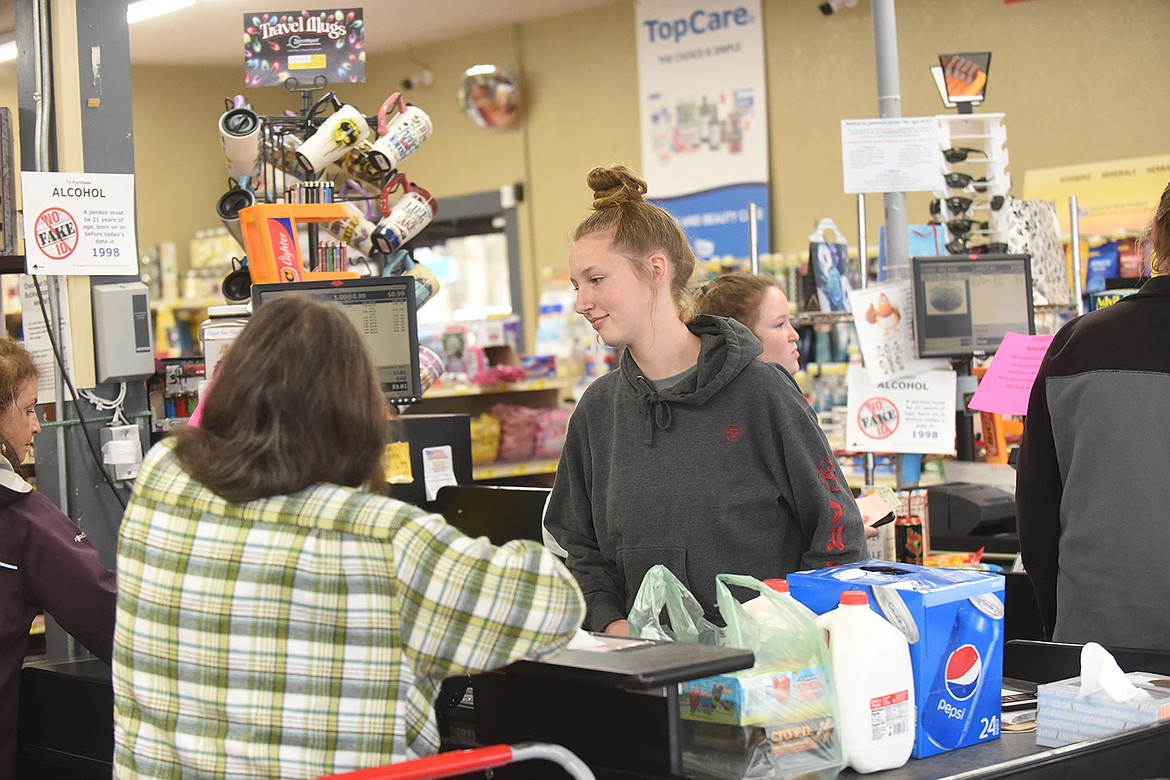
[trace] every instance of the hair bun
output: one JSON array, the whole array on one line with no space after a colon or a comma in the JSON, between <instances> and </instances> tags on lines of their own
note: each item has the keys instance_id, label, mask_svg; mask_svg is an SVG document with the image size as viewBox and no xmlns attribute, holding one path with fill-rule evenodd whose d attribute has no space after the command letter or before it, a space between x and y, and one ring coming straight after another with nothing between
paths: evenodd
<instances>
[{"instance_id":1,"label":"hair bun","mask_svg":"<svg viewBox=\"0 0 1170 780\"><path fill-rule=\"evenodd\" d=\"M597 210L633 202L644 202L644 196L647 191L647 185L623 164L609 167L596 167L588 173L587 182L594 195L593 208Z\"/></svg>"}]
</instances>

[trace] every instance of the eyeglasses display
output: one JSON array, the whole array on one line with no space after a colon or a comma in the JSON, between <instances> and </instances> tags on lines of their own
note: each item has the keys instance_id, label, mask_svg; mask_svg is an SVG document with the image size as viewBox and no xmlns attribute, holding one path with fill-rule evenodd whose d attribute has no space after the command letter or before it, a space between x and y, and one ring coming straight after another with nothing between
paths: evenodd
<instances>
[{"instance_id":1,"label":"eyeglasses display","mask_svg":"<svg viewBox=\"0 0 1170 780\"><path fill-rule=\"evenodd\" d=\"M988 180L986 177L976 178L969 174L961 173L948 173L944 177L947 186L953 189L965 189L969 188L979 192L986 192L988 185Z\"/></svg>"},{"instance_id":2,"label":"eyeglasses display","mask_svg":"<svg viewBox=\"0 0 1170 780\"><path fill-rule=\"evenodd\" d=\"M930 202L929 211L934 216L942 216L942 206L944 202L950 215L959 216L970 210L985 210L998 211L1004 206L1004 196L997 195L984 202L977 203L971 198L960 196L951 196L944 199L934 199Z\"/></svg>"},{"instance_id":3,"label":"eyeglasses display","mask_svg":"<svg viewBox=\"0 0 1170 780\"><path fill-rule=\"evenodd\" d=\"M1007 242L985 242L973 243L965 236L954 239L945 245L948 253L957 255L968 254L1002 254L1008 251Z\"/></svg>"},{"instance_id":4,"label":"eyeglasses display","mask_svg":"<svg viewBox=\"0 0 1170 780\"><path fill-rule=\"evenodd\" d=\"M985 231L989 229L989 221L976 221L964 218L947 221L945 224L949 231L957 237L964 237L971 232L981 230Z\"/></svg>"},{"instance_id":5,"label":"eyeglasses display","mask_svg":"<svg viewBox=\"0 0 1170 780\"><path fill-rule=\"evenodd\" d=\"M977 154L986 157L985 150L968 147L955 147L942 150L945 160L949 163L960 163L966 161L971 154Z\"/></svg>"}]
</instances>

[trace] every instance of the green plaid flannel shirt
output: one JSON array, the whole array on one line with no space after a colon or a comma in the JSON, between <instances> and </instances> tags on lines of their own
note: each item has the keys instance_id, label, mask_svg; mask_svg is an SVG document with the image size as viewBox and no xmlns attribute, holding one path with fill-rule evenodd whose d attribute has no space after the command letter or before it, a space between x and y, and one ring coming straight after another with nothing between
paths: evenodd
<instances>
[{"instance_id":1,"label":"green plaid flannel shirt","mask_svg":"<svg viewBox=\"0 0 1170 780\"><path fill-rule=\"evenodd\" d=\"M145 459L120 531L117 560L119 587L113 665L116 778L313 778L433 754L440 744L432 704L439 683L448 676L483 671L565 647L584 617L584 601L574 580L553 554L534 542L513 542L500 547L462 535L439 516L389 498L323 483L291 495L233 504L222 499L180 469L170 440L163 440Z\"/></svg>"}]
</instances>

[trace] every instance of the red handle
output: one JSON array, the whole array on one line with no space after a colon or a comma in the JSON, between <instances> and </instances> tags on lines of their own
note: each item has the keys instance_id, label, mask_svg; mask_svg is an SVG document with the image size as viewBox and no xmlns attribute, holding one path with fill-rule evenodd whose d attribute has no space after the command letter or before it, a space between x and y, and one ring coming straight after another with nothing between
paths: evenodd
<instances>
[{"instance_id":1,"label":"red handle","mask_svg":"<svg viewBox=\"0 0 1170 780\"><path fill-rule=\"evenodd\" d=\"M509 763L512 759L512 749L509 745L501 744L472 749L446 752L410 761L331 776L327 780L438 780L480 770L495 768Z\"/></svg>"}]
</instances>

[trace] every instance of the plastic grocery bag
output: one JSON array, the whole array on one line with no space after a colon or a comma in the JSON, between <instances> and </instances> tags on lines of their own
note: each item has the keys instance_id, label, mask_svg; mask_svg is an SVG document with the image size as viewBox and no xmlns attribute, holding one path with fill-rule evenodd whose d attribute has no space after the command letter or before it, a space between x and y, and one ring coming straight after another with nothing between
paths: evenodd
<instances>
[{"instance_id":1,"label":"plastic grocery bag","mask_svg":"<svg viewBox=\"0 0 1170 780\"><path fill-rule=\"evenodd\" d=\"M756 664L749 670L680 683L680 727L683 749L683 769L688 776L735 780L744 779L791 780L797 778L835 778L845 763L837 730L838 716L826 644L810 610L752 577L726 574L716 577L717 604L727 627L721 631L725 644L754 651ZM730 585L760 593L749 611L733 596Z\"/></svg>"},{"instance_id":2,"label":"plastic grocery bag","mask_svg":"<svg viewBox=\"0 0 1170 780\"><path fill-rule=\"evenodd\" d=\"M640 586L629 615L631 635L648 639L677 641L685 643L717 645L722 644L721 629L704 618L704 612L697 600L665 565L657 564L647 571ZM663 622L662 617L665 610L667 621Z\"/></svg>"}]
</instances>

